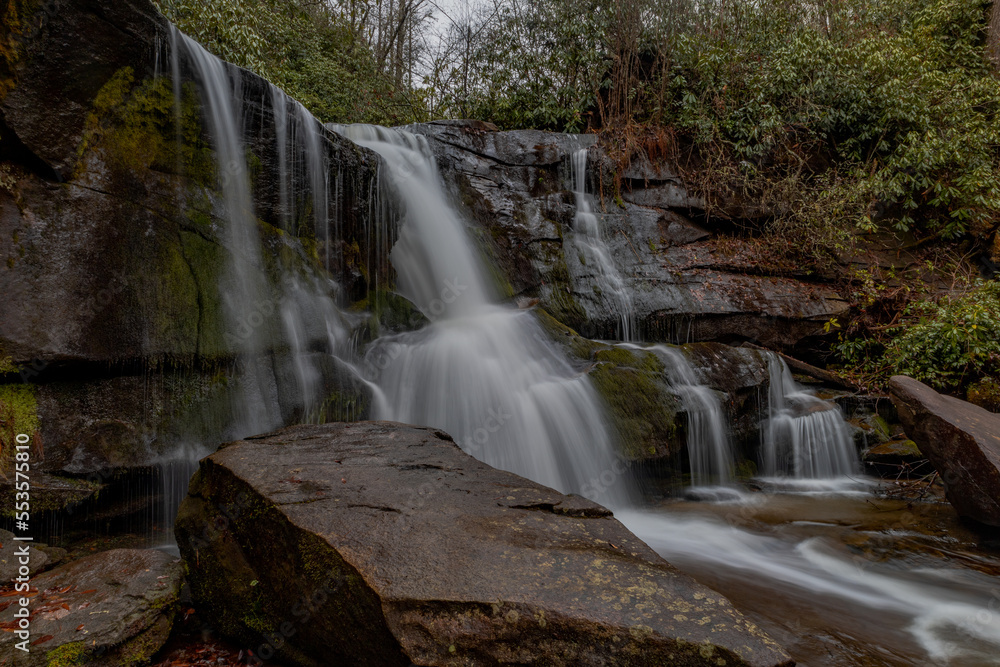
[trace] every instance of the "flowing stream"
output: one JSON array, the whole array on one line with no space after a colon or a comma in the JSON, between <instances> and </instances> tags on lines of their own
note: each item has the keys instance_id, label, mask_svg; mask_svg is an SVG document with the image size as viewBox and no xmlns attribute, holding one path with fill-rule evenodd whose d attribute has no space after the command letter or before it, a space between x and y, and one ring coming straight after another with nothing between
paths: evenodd
<instances>
[{"instance_id":1,"label":"flowing stream","mask_svg":"<svg viewBox=\"0 0 1000 667\"><path fill-rule=\"evenodd\" d=\"M833 479L859 474L860 467L849 429L838 407L813 395L795 381L787 364L776 354L768 352L769 386L769 416L763 428L763 471L766 476L802 479Z\"/></svg>"},{"instance_id":2,"label":"flowing stream","mask_svg":"<svg viewBox=\"0 0 1000 667\"><path fill-rule=\"evenodd\" d=\"M864 502L865 491L830 495L826 484L858 472L841 414L831 405L799 388L780 359L771 359L771 406L767 430L768 474L799 481L805 494L735 494L739 502L687 503L644 508L617 460L603 420L600 402L585 376L575 375L560 349L548 340L530 314L493 304L464 223L448 202L425 140L403 131L353 125L339 131L382 155L405 211L392 261L399 275L398 288L432 321L423 329L378 340L368 352L368 369L379 389L377 417L437 426L453 434L462 447L481 460L567 492L581 493L613 507L621 520L668 559L734 598L766 628L795 646L801 664L823 665L914 664L993 664L1000 646L1000 618L991 608L984 584L1000 585L1000 580L928 557L919 569L906 569L904 563L859 559L844 547L845 535L801 530L802 518L839 503ZM687 359L673 347L655 346L649 349L664 359L671 382L689 411L692 476L696 484L732 484L732 454L718 396L699 383ZM801 498L814 501L768 527L767 504L783 498ZM803 638L822 636L819 648ZM821 525L839 526L836 517ZM732 515L749 525L733 524Z\"/></svg>"},{"instance_id":3,"label":"flowing stream","mask_svg":"<svg viewBox=\"0 0 1000 667\"><path fill-rule=\"evenodd\" d=\"M566 492L580 493L605 504L619 507L629 499L628 485L600 481L621 468L607 430L601 401L586 377L575 371L560 348L550 340L531 313L497 305L488 290L479 257L456 210L448 202L425 138L400 130L358 125L339 128L346 136L380 154L405 211L391 261L397 272L397 289L421 310L431 323L426 328L375 341L366 357L366 369L380 390L375 409L375 418L435 426L451 434L465 451L490 464Z\"/></svg>"},{"instance_id":4,"label":"flowing stream","mask_svg":"<svg viewBox=\"0 0 1000 667\"><path fill-rule=\"evenodd\" d=\"M572 153L573 188L576 205L572 241L580 257L580 263L588 269L595 291L611 310L619 315L619 340L630 341L634 336L634 311L630 291L614 262L609 249L603 238L599 217L593 210L590 197L586 191L588 148L580 148Z\"/></svg>"},{"instance_id":5,"label":"flowing stream","mask_svg":"<svg viewBox=\"0 0 1000 667\"><path fill-rule=\"evenodd\" d=\"M613 508L623 522L670 561L725 594L808 665L1000 664L1000 561L950 519L949 508L935 514L932 505L879 507L864 486L842 489L837 481L857 478L858 464L840 411L800 388L778 356L770 359L769 415L764 425L763 470L768 478L794 481L779 493L741 493L718 502L672 501L653 506L642 501L617 453L600 396L529 312L502 305L494 295L481 257L459 213L449 204L426 139L412 133L369 126L345 126L337 131L382 156L384 174L398 200L398 238L388 256L397 275L396 289L429 320L421 329L382 337L370 344L355 372L372 388L374 417L444 428L470 455L565 492L577 492ZM322 361L343 353L351 328L336 304L338 286L326 276L282 267L275 276L265 270L243 143L241 75L174 30L169 61L178 101L182 67L190 71L201 97L218 158L226 219L222 237L231 257L219 284L242 367L241 392L223 436L235 438L270 429L294 418L307 420L320 394ZM331 241L331 180L320 126L303 108L272 87L270 104L277 146L281 216L289 227L308 219L329 268ZM724 413L718 395L700 383L688 360L673 347L653 346L689 415L688 440L694 485L737 487ZM586 151L573 154L576 217L573 242L593 272L597 288L621 316L621 340L629 340L633 319L629 292L611 260L586 193ZM182 482L199 450L165 463L163 478L170 513L186 487ZM293 182L308 182L308 194L293 192ZM282 359L265 351L283 349Z\"/></svg>"}]
</instances>

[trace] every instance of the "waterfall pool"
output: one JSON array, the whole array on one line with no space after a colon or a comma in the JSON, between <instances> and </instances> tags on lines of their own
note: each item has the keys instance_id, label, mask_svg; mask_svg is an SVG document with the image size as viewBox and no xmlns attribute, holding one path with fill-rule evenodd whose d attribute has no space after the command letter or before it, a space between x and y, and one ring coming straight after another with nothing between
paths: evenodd
<instances>
[{"instance_id":1,"label":"waterfall pool","mask_svg":"<svg viewBox=\"0 0 1000 667\"><path fill-rule=\"evenodd\" d=\"M642 508L615 511L618 519L677 567L724 595L791 653L801 667L948 665L967 667L1000 664L1000 560L996 545L962 524L941 496L921 502L880 498L855 489L845 493L745 493L738 502L693 502L677 499Z\"/></svg>"}]
</instances>

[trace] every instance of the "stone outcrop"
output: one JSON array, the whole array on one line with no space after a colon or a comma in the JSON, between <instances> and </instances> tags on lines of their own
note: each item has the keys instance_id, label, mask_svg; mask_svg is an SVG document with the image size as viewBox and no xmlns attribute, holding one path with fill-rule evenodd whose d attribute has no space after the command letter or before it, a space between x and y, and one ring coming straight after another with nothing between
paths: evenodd
<instances>
[{"instance_id":1,"label":"stone outcrop","mask_svg":"<svg viewBox=\"0 0 1000 667\"><path fill-rule=\"evenodd\" d=\"M295 665L459 665L463 664L636 665L792 665L785 652L749 623L725 599L678 572L622 526L605 508L579 497L565 495L474 460L438 431L389 423L369 422L290 428L226 445L203 461L177 519L176 529L192 592L201 609L226 633L251 647L260 657L272 655Z\"/></svg>"},{"instance_id":2,"label":"stone outcrop","mask_svg":"<svg viewBox=\"0 0 1000 667\"><path fill-rule=\"evenodd\" d=\"M181 584L181 564L177 558L159 550L115 549L98 553L58 567L32 579L30 602L30 650L27 654L15 648L15 643L21 640L10 629L0 634L0 663L38 667L73 665L93 667L119 667L146 663L167 640L172 626ZM0 624L5 629L13 628L17 622L15 614L21 608L14 595L3 599L9 603L0 613Z\"/></svg>"},{"instance_id":3,"label":"stone outcrop","mask_svg":"<svg viewBox=\"0 0 1000 667\"><path fill-rule=\"evenodd\" d=\"M926 385L906 376L894 376L890 382L891 396L907 434L937 469L945 486L948 499L960 515L991 526L1000 526L1000 416L961 400L940 394Z\"/></svg>"},{"instance_id":4,"label":"stone outcrop","mask_svg":"<svg viewBox=\"0 0 1000 667\"><path fill-rule=\"evenodd\" d=\"M187 62L181 58L183 83L175 87L170 73L170 26L148 0L58 0L54 2L17 2L17 23L0 25L0 39L13 47L0 53L0 392L0 412L13 410L16 431L36 434L43 444L33 462L33 472L79 476L147 464L181 442L220 441L241 390L236 360L245 335L224 311L220 277L231 259L221 182L230 176L217 167L212 132ZM294 144L279 150L271 85L249 72L226 65L229 78L239 80L244 97L241 118L268 289L245 318L259 338L277 387L298 385L282 327L283 279L292 274L321 286L330 302L365 296L369 279L385 278L385 266L367 266L357 247L366 244L370 193L378 158L322 127L287 99L286 116L315 126L337 195L328 197L328 230L290 223L289 206L311 207L311 187ZM328 396L351 388L342 371L318 352L319 386ZM319 350L329 339L322 317L304 317L316 325L303 330L304 347ZM304 408L291 391L277 391L282 422L296 418ZM84 494L53 479L50 505L77 502ZM288 197L283 209L278 164L282 152L299 166L283 186Z\"/></svg>"},{"instance_id":5,"label":"stone outcrop","mask_svg":"<svg viewBox=\"0 0 1000 667\"><path fill-rule=\"evenodd\" d=\"M20 555L21 549L26 547L28 551L27 560L28 573L32 576L46 566L49 561L49 556L29 543L15 541L13 533L0 529L0 586L9 585L12 579L19 576L21 561L25 557Z\"/></svg>"},{"instance_id":6,"label":"stone outcrop","mask_svg":"<svg viewBox=\"0 0 1000 667\"><path fill-rule=\"evenodd\" d=\"M687 436L687 416L680 398L671 386L670 376L663 360L652 352L636 348L625 348L584 338L543 310L538 308L535 315L546 330L589 377L608 408L610 423L621 446L621 455L631 462L677 461L677 456L685 447ZM731 434L741 459L756 461L760 437L761 406L759 399L768 395L769 377L767 360L758 349L746 347L738 348L716 343L692 343L678 347L694 368L699 381L717 391L732 430Z\"/></svg>"},{"instance_id":7,"label":"stone outcrop","mask_svg":"<svg viewBox=\"0 0 1000 667\"><path fill-rule=\"evenodd\" d=\"M691 220L705 215L706 205L688 192L680 178L667 167L636 163L622 174L625 184L621 199L598 204L604 239L631 293L642 339L669 342L714 341L729 342L750 341L774 348L793 348L822 333L823 323L846 312L847 306L832 288L784 275L755 275L751 267L726 257L713 243L713 234ZM502 268L510 295L538 298L555 317L589 337L613 337L619 316L593 288L592 272L572 249L572 225L575 211L570 156L574 151L588 147L592 166L607 160L592 135L567 135L535 131L500 132L487 123L449 121L408 127L427 137L446 180L478 223L481 243ZM599 192L600 183L595 180L589 190Z\"/></svg>"}]
</instances>

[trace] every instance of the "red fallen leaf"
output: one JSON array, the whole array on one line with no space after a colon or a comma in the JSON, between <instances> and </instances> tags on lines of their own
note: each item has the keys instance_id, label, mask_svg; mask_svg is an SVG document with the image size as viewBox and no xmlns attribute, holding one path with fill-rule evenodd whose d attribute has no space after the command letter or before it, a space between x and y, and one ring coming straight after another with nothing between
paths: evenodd
<instances>
[{"instance_id":1,"label":"red fallen leaf","mask_svg":"<svg viewBox=\"0 0 1000 667\"><path fill-rule=\"evenodd\" d=\"M91 594L97 592L97 589L90 589L86 591L84 591L81 593L79 594L84 595Z\"/></svg>"},{"instance_id":2,"label":"red fallen leaf","mask_svg":"<svg viewBox=\"0 0 1000 667\"><path fill-rule=\"evenodd\" d=\"M6 591L2 593L0 593L0 597L6 597L17 596L21 594L20 592L12 590L13 591Z\"/></svg>"},{"instance_id":3,"label":"red fallen leaf","mask_svg":"<svg viewBox=\"0 0 1000 667\"><path fill-rule=\"evenodd\" d=\"M42 637L31 643L33 644L30 645L38 645L48 641L54 638L54 636L52 635L46 635Z\"/></svg>"},{"instance_id":4,"label":"red fallen leaf","mask_svg":"<svg viewBox=\"0 0 1000 667\"><path fill-rule=\"evenodd\" d=\"M60 594L68 592L72 587L71 584L70 586L66 586L63 588L58 590L58 591Z\"/></svg>"},{"instance_id":5,"label":"red fallen leaf","mask_svg":"<svg viewBox=\"0 0 1000 667\"><path fill-rule=\"evenodd\" d=\"M67 603L63 603L60 605L63 609L68 610L70 610L70 608L68 604Z\"/></svg>"},{"instance_id":6,"label":"red fallen leaf","mask_svg":"<svg viewBox=\"0 0 1000 667\"><path fill-rule=\"evenodd\" d=\"M84 624L79 624L81 625L77 626L76 631L80 631L84 628Z\"/></svg>"}]
</instances>

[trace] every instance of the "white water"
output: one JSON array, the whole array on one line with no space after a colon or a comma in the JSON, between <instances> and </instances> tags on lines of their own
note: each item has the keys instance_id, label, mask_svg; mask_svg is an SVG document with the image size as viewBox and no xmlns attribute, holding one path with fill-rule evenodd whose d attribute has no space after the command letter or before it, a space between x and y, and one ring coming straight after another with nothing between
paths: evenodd
<instances>
[{"instance_id":1,"label":"white water","mask_svg":"<svg viewBox=\"0 0 1000 667\"><path fill-rule=\"evenodd\" d=\"M995 664L1000 625L982 578L974 581L982 590L937 571L900 572L889 565L859 563L819 539L793 540L731 527L716 519L685 518L631 509L627 472L612 450L601 404L585 376L578 375L530 314L492 304L477 256L461 221L446 202L432 161L420 139L382 129L350 128L344 131L386 157L388 174L404 201L403 229L391 255L400 290L432 321L424 330L378 340L366 354L367 372L376 390L376 416L433 425L451 432L466 450L488 462L565 491L575 491L616 508L619 519L671 561L695 574L735 581L751 580L767 590L797 591L804 604L823 609L831 599L844 603L831 624L868 626L870 641L878 643L886 617L904 617L908 633L930 661L962 665ZM184 49L200 84L213 135L219 144L220 174L238 177L222 190L228 212L224 237L233 258L223 286L236 333L251 327L241 345L256 390L245 393L230 437L240 437L279 419L278 381L272 369L254 361L276 335L291 352L296 392L306 407L318 383L312 351L322 339L331 353L347 335L331 296L336 289L318 277L287 279L270 286L260 265L259 240L246 177L245 150L239 134L239 87L213 59L184 37L170 56L176 73L179 50ZM853 464L839 467L816 452L828 437L840 448L837 422L808 395L772 366L773 408L768 425L775 474L795 475L811 490L827 482L813 478L853 472ZM671 365L674 388L686 387L688 409L705 414L707 423L696 427L700 453L692 475L718 482L727 470L718 434L724 434L715 394L702 392L685 361ZM289 184L296 142L286 112L276 112L276 133L282 146L281 183ZM164 466L164 491L179 498L186 490L187 459ZM329 176L309 176L314 201L328 196ZM290 219L296 218L286 184L282 198ZM314 219L319 239L328 227ZM274 108L288 109L283 99L274 99Z\"/></svg>"},{"instance_id":2,"label":"white water","mask_svg":"<svg viewBox=\"0 0 1000 667\"><path fill-rule=\"evenodd\" d=\"M608 307L619 315L619 339L623 341L634 340L633 324L635 317L630 291L614 263L608 247L603 238L598 217L592 210L590 199L586 191L586 176L588 148L581 148L573 153L572 160L576 209L572 242L579 254L581 263L590 270L590 276L594 282L595 292L599 293Z\"/></svg>"},{"instance_id":3,"label":"white water","mask_svg":"<svg viewBox=\"0 0 1000 667\"><path fill-rule=\"evenodd\" d=\"M688 359L680 349L663 345L655 345L645 348L627 344L628 348L640 350L644 349L657 355L664 363L671 386L680 398L687 417L686 444L690 463L691 485L699 494L732 498L734 494L732 489L723 489L717 487L731 487L734 480L733 472L735 456L729 437L726 416L718 396L714 390L699 381Z\"/></svg>"},{"instance_id":4,"label":"white water","mask_svg":"<svg viewBox=\"0 0 1000 667\"><path fill-rule=\"evenodd\" d=\"M776 597L775 604L802 603L806 608L822 609L829 627L855 633L856 642L889 643L889 636L901 625L910 638L927 655L923 664L971 665L1000 665L1000 616L985 585L995 582L993 578L957 570L932 569L906 570L854 556L819 537L795 541L731 526L716 518L674 516L648 510L617 511L615 516L671 563L698 577L719 580L735 588L758 588ZM748 512L734 505L734 516L738 517Z\"/></svg>"},{"instance_id":5,"label":"white water","mask_svg":"<svg viewBox=\"0 0 1000 667\"><path fill-rule=\"evenodd\" d=\"M826 479L856 475L861 469L851 434L838 406L815 396L796 383L786 363L776 354L767 352L769 372L769 416L763 428L762 470L765 477L789 477L799 479Z\"/></svg>"},{"instance_id":6,"label":"white water","mask_svg":"<svg viewBox=\"0 0 1000 667\"><path fill-rule=\"evenodd\" d=\"M531 313L493 304L463 220L447 200L425 139L402 131L368 126L349 126L338 129L348 137L380 154L404 209L398 241L390 254L400 293L414 303L432 323L422 330L377 340L366 354L366 370L381 390L375 405L375 418L435 426L451 434L465 451L488 463L565 492L576 492L608 505L622 505L629 497L624 465L619 461L607 431L601 402L587 378L574 370L559 347L549 340Z\"/></svg>"},{"instance_id":7,"label":"white water","mask_svg":"<svg viewBox=\"0 0 1000 667\"><path fill-rule=\"evenodd\" d=\"M297 242L284 239L289 255L298 255L300 263L280 263L271 277L265 269L258 219L253 200L242 122L244 118L242 71L223 62L172 26L169 60L175 103L175 120L181 118L182 71L189 72L196 86L215 153L218 181L216 211L223 221L218 232L227 257L218 288L227 322L224 339L237 360L235 384L238 388L216 432L202 434L207 442L235 439L277 428L294 418L307 420L322 398L322 371L318 357L339 354L349 338L345 318L334 302L339 289L335 282L311 268ZM277 157L280 226L294 233L301 222L309 222L329 261L329 165L320 123L273 85L269 90ZM187 488L187 481L203 451L194 447L180 447L172 459L160 463L165 518L174 513ZM309 198L295 201L292 185L301 182L309 183ZM295 173L300 164L305 173Z\"/></svg>"}]
</instances>

